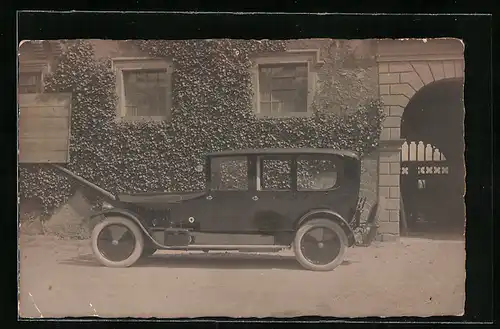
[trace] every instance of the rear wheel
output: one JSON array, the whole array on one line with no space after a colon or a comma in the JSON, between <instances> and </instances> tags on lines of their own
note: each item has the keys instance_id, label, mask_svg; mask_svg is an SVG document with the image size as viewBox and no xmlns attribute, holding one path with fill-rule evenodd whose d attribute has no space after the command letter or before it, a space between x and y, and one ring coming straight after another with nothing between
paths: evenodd
<instances>
[{"instance_id":1,"label":"rear wheel","mask_svg":"<svg viewBox=\"0 0 500 329\"><path fill-rule=\"evenodd\" d=\"M93 230L91 239L93 252L98 261L103 265L110 267L128 267L134 264L141 256L144 250L144 240L142 231L132 220L122 217L109 217L96 225Z\"/></svg>"},{"instance_id":2,"label":"rear wheel","mask_svg":"<svg viewBox=\"0 0 500 329\"><path fill-rule=\"evenodd\" d=\"M303 224L297 231L294 241L293 248L297 261L306 269L316 271L330 271L334 269L343 262L345 251L347 247L348 239L344 231L340 225L330 220L324 219L313 219Z\"/></svg>"}]
</instances>

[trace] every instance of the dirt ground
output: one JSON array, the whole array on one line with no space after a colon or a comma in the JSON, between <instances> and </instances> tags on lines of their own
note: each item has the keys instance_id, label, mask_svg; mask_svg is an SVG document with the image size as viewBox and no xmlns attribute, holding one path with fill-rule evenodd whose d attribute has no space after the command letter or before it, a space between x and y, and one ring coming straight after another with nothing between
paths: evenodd
<instances>
[{"instance_id":1,"label":"dirt ground","mask_svg":"<svg viewBox=\"0 0 500 329\"><path fill-rule=\"evenodd\" d=\"M56 317L79 316L120 317L157 317L161 318L215 316L244 317L290 317L310 315L345 317L376 316L405 316L462 315L465 296L465 245L462 239L442 239L402 238L397 242L378 242L367 248L359 247L349 249L344 263L332 272L314 272L302 270L289 251L278 254L204 253L184 253L160 252L133 267L124 269L104 268L94 261L88 241L67 241L45 236L20 236L20 300L19 309L21 317Z\"/></svg>"}]
</instances>

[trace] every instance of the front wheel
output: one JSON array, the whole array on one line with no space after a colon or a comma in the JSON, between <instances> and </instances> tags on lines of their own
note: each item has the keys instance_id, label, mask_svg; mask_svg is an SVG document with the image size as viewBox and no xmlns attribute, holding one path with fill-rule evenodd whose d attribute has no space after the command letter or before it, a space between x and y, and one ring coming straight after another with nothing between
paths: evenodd
<instances>
[{"instance_id":1,"label":"front wheel","mask_svg":"<svg viewBox=\"0 0 500 329\"><path fill-rule=\"evenodd\" d=\"M128 267L134 264L141 256L144 250L144 238L141 230L133 221L123 217L109 217L96 225L93 230L91 239L93 252L98 261L103 265L110 267Z\"/></svg>"},{"instance_id":2,"label":"front wheel","mask_svg":"<svg viewBox=\"0 0 500 329\"><path fill-rule=\"evenodd\" d=\"M293 245L293 249L297 260L304 269L316 271L330 271L334 269L343 262L348 240L347 235L339 224L327 219L314 219L305 223L297 230Z\"/></svg>"}]
</instances>

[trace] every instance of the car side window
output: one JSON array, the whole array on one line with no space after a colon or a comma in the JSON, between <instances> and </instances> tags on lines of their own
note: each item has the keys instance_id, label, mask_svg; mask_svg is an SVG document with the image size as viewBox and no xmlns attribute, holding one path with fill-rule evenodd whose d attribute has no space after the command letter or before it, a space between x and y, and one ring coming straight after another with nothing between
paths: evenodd
<instances>
[{"instance_id":1,"label":"car side window","mask_svg":"<svg viewBox=\"0 0 500 329\"><path fill-rule=\"evenodd\" d=\"M336 164L334 159L321 158L310 156L300 156L297 160L297 189L300 191L327 190L336 187L338 178L338 173Z\"/></svg>"},{"instance_id":2,"label":"car side window","mask_svg":"<svg viewBox=\"0 0 500 329\"><path fill-rule=\"evenodd\" d=\"M291 173L291 159L261 158L261 161L259 161L258 166L257 173L258 171L257 188L259 190L291 190L292 186Z\"/></svg>"},{"instance_id":3,"label":"car side window","mask_svg":"<svg viewBox=\"0 0 500 329\"><path fill-rule=\"evenodd\" d=\"M248 166L246 157L216 157L212 159L211 168L211 190L228 191L235 191L248 190Z\"/></svg>"}]
</instances>

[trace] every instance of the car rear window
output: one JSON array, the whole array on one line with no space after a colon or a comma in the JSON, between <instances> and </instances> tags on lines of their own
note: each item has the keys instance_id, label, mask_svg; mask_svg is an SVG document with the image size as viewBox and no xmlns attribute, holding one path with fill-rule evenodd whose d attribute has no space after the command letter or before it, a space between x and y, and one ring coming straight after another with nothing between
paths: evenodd
<instances>
[{"instance_id":1,"label":"car rear window","mask_svg":"<svg viewBox=\"0 0 500 329\"><path fill-rule=\"evenodd\" d=\"M336 163L334 159L324 158L320 158L309 156L300 156L297 160L297 189L302 191L307 190L327 190L336 187L338 179L338 172Z\"/></svg>"}]
</instances>

